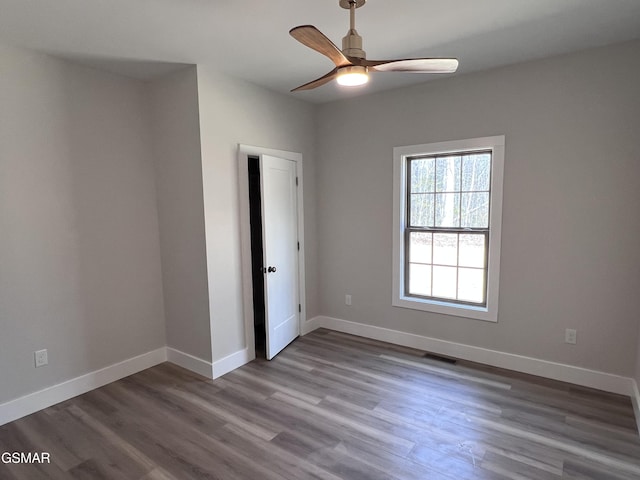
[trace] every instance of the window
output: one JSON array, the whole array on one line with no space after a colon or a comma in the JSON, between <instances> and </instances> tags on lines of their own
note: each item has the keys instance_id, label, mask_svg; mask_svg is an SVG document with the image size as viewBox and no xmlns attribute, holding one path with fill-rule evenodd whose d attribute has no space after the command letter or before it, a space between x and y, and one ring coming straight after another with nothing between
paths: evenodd
<instances>
[{"instance_id":1,"label":"window","mask_svg":"<svg viewBox=\"0 0 640 480\"><path fill-rule=\"evenodd\" d=\"M497 313L504 136L394 148L394 286L393 305L398 306L497 322Z\"/></svg>"}]
</instances>

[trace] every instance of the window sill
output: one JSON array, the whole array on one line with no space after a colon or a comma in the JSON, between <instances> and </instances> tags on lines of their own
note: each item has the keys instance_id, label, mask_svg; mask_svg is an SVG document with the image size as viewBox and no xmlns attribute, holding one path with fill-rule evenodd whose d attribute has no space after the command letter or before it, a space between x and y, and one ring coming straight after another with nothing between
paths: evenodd
<instances>
[{"instance_id":1,"label":"window sill","mask_svg":"<svg viewBox=\"0 0 640 480\"><path fill-rule=\"evenodd\" d=\"M497 311L491 309L486 307L478 307L470 305L464 305L442 301L423 299L414 297L400 296L397 298L393 298L392 306L442 314L467 318L497 323Z\"/></svg>"}]
</instances>

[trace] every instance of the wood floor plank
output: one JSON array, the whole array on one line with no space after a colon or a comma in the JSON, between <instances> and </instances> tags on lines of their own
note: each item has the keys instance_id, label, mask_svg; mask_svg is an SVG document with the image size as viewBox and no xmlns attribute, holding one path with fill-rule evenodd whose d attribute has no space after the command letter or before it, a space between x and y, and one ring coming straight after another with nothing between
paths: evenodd
<instances>
[{"instance_id":1,"label":"wood floor plank","mask_svg":"<svg viewBox=\"0 0 640 480\"><path fill-rule=\"evenodd\" d=\"M345 457L350 458L354 457L374 466L381 471L387 472L395 478L402 479L424 478L432 480L455 480L455 478L433 469L412 461L410 458L392 454L384 455L380 455L380 450L376 445L353 436L348 435L333 449Z\"/></svg>"},{"instance_id":2,"label":"wood floor plank","mask_svg":"<svg viewBox=\"0 0 640 480\"><path fill-rule=\"evenodd\" d=\"M69 434L71 430L68 426L69 421L65 417L64 413L56 412L56 414L50 416L46 415L31 415L15 426L23 436L33 445L38 445L42 450L50 453L53 461L61 470L66 471L78 465L84 461L90 458L90 455L83 454L79 451L79 447L65 440L64 433Z\"/></svg>"},{"instance_id":3,"label":"wood floor plank","mask_svg":"<svg viewBox=\"0 0 640 480\"><path fill-rule=\"evenodd\" d=\"M322 329L297 340L271 361L257 360L213 381L168 363L162 364L1 427L0 451L50 452L52 463L23 465L0 463L0 480L76 479L175 480L225 479L308 480L314 479L455 480L628 480L640 478L640 444L630 398L461 360L454 363L441 362L418 350Z\"/></svg>"},{"instance_id":4,"label":"wood floor plank","mask_svg":"<svg viewBox=\"0 0 640 480\"><path fill-rule=\"evenodd\" d=\"M291 480L303 480L317 478L328 480L339 480L336 476L324 468L294 454L281 446L277 443L258 440L251 436L244 430L239 429L233 425L227 425L225 433L217 432L232 448L243 451L250 461L260 465L263 470Z\"/></svg>"},{"instance_id":5,"label":"wood floor plank","mask_svg":"<svg viewBox=\"0 0 640 480\"><path fill-rule=\"evenodd\" d=\"M312 405L280 392L276 392L273 396L273 398L281 401L296 409L303 410L329 424L333 425L336 429L345 430L350 433L354 433L365 438L379 442L381 447L391 452L409 452L414 446L413 442L388 433L383 430L375 428L368 423L363 423L346 415L342 415L322 405Z\"/></svg>"}]
</instances>

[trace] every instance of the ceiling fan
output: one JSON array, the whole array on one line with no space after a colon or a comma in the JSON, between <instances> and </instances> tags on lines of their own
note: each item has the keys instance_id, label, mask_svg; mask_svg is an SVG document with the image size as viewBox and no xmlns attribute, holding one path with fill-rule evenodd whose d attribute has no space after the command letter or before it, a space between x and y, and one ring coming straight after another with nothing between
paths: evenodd
<instances>
[{"instance_id":1,"label":"ceiling fan","mask_svg":"<svg viewBox=\"0 0 640 480\"><path fill-rule=\"evenodd\" d=\"M458 66L458 60L454 58L428 58L385 60L367 60L365 52L362 48L362 38L355 29L355 10L365 4L366 0L339 0L339 4L342 8L350 10L350 29L342 40L342 51L338 47L315 27L311 25L304 25L296 27L290 30L290 35L306 46L326 56L335 64L335 68L323 76L290 91L297 91L314 89L327 83L335 78L339 84L349 86L361 85L367 82L369 72L400 72L423 73L452 73L456 71Z\"/></svg>"}]
</instances>

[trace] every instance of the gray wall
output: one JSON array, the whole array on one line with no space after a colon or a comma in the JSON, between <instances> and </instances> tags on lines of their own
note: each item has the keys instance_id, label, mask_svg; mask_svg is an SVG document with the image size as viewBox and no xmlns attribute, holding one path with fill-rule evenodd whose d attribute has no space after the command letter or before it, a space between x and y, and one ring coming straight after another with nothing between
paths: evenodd
<instances>
[{"instance_id":1,"label":"gray wall","mask_svg":"<svg viewBox=\"0 0 640 480\"><path fill-rule=\"evenodd\" d=\"M310 318L318 313L316 269L315 195L314 128L313 106L284 95L273 93L246 82L232 79L204 66L198 66L198 85L205 216L213 359L217 360L246 347L242 306L237 151L238 143L303 153L304 171L304 199L306 254L305 258L307 275L306 282L307 314Z\"/></svg>"},{"instance_id":2,"label":"gray wall","mask_svg":"<svg viewBox=\"0 0 640 480\"><path fill-rule=\"evenodd\" d=\"M36 53L0 46L0 233L0 403L163 346L165 342L156 198L144 84L59 61ZM50 365L34 369L33 351L48 348Z\"/></svg>"},{"instance_id":3,"label":"gray wall","mask_svg":"<svg viewBox=\"0 0 640 480\"><path fill-rule=\"evenodd\" d=\"M197 75L195 66L170 75L152 83L149 87L152 117L154 157L156 168L157 195L159 219L167 345L178 350L208 361L212 359L205 237L197 82Z\"/></svg>"},{"instance_id":4,"label":"gray wall","mask_svg":"<svg viewBox=\"0 0 640 480\"><path fill-rule=\"evenodd\" d=\"M321 312L326 315L406 332L633 377L636 362L638 318L636 300L640 287L638 239L640 235L640 202L638 144L640 128L640 42L636 42L474 74L457 76L403 89L322 105L318 117L318 246ZM498 324L391 307L392 229L392 148L398 146L485 136L506 134L506 146L499 320ZM578 343L574 346L563 344L564 328L578 329ZM344 294L353 295L353 307L344 306Z\"/></svg>"}]
</instances>

